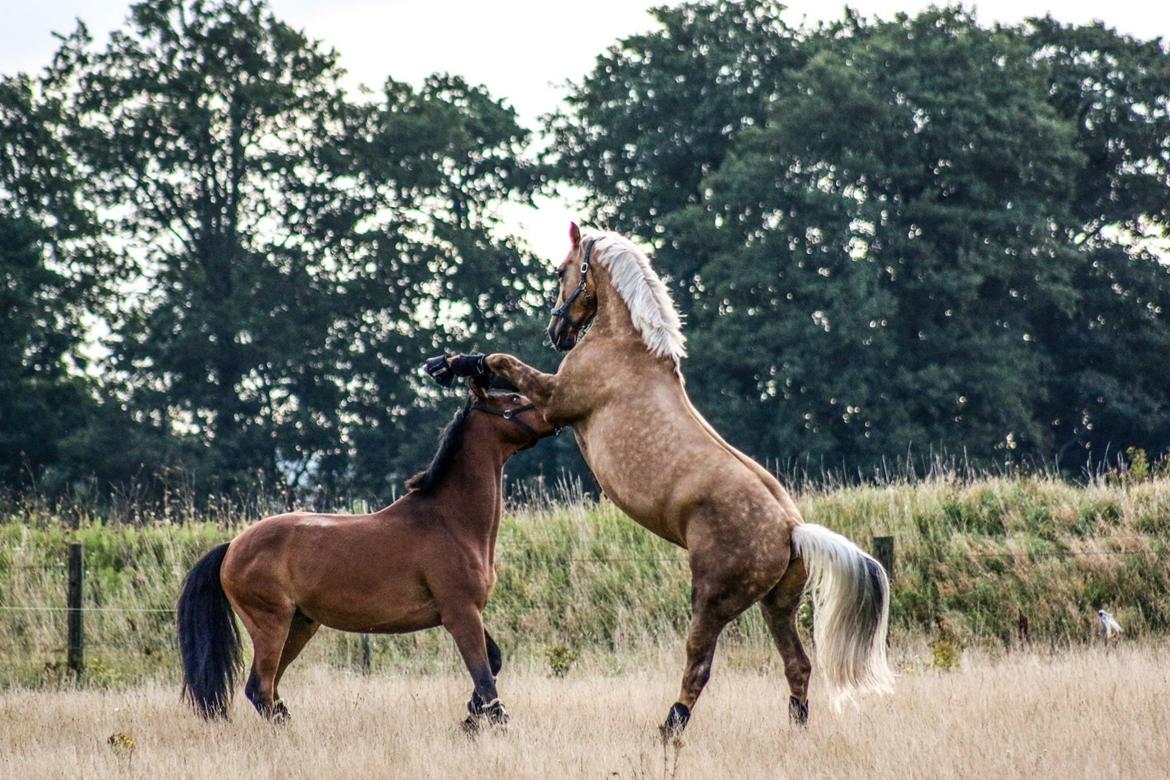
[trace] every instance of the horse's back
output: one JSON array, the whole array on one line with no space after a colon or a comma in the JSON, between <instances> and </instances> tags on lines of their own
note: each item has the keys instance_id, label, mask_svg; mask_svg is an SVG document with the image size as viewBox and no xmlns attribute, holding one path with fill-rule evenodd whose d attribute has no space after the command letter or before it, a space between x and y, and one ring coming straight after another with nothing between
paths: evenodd
<instances>
[{"instance_id":1,"label":"horse's back","mask_svg":"<svg viewBox=\"0 0 1170 780\"><path fill-rule=\"evenodd\" d=\"M428 524L414 513L385 510L371 515L334 515L298 512L268 517L242 532L230 545L221 576L225 589L233 601L258 603L298 610L322 624L343 630L397 632L416 630L437 625L438 615L424 576L428 563Z\"/></svg>"}]
</instances>

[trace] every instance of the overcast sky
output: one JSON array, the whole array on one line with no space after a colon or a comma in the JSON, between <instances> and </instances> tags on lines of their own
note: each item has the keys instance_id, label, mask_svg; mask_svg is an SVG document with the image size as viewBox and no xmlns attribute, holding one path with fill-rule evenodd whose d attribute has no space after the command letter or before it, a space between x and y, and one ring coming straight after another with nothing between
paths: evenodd
<instances>
[{"instance_id":1,"label":"overcast sky","mask_svg":"<svg viewBox=\"0 0 1170 780\"><path fill-rule=\"evenodd\" d=\"M430 73L445 71L463 75L513 104L526 124L533 128L537 117L557 106L565 80L579 78L589 70L595 56L616 39L652 27L645 9L662 3L639 0L600 0L568 2L557 0L269 0L278 16L338 50L351 85L379 86L387 76L416 83ZM78 17L85 21L99 43L125 19L130 2L123 0L0 0L0 73L37 69L48 62L57 45L51 33L72 31ZM1170 38L1170 2L1150 0L1071 1L1041 0L987 0L974 4L981 22L1016 22L1026 17L1051 13L1064 21L1083 22L1099 19L1125 33L1145 38ZM507 209L506 216L518 233L547 258L563 255L570 203L546 202L538 210ZM915 0L855 0L847 4L867 15L888 17L899 11L914 12L932 4ZM787 13L789 20L839 18L845 3L792 0Z\"/></svg>"}]
</instances>

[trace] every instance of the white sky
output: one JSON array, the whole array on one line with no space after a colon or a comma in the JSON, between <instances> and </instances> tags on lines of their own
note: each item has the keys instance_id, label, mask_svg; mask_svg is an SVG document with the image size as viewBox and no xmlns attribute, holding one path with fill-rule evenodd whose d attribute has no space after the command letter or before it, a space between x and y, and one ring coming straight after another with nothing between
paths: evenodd
<instances>
[{"instance_id":1,"label":"white sky","mask_svg":"<svg viewBox=\"0 0 1170 780\"><path fill-rule=\"evenodd\" d=\"M387 76L415 83L434 72L452 72L484 85L517 108L524 123L535 129L537 117L557 106L565 80L578 79L589 70L596 55L620 37L649 29L652 22L645 9L662 3L643 0L595 0L591 2L542 0L269 0L277 16L338 50L352 86L379 87ZM37 69L48 63L57 44L51 33L72 31L77 17L84 20L99 43L127 17L128 0L0 0L0 74ZM1170 38L1170 2L1154 0L1113 0L1109 2L1038 0L986 0L974 4L981 22L1012 21L1049 13L1066 22L1087 22L1099 18L1120 31L1143 38ZM566 198L542 202L537 210L509 208L503 212L512 229L543 256L558 261L565 251L567 223L575 212ZM790 0L788 21L840 18L845 3ZM848 4L866 14L888 17L899 11L913 13L932 4L921 0L855 0Z\"/></svg>"}]
</instances>

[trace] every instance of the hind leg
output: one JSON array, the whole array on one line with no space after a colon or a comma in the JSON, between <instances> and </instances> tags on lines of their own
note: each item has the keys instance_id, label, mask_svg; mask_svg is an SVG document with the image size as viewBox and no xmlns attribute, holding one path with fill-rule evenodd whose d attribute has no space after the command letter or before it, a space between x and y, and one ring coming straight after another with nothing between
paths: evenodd
<instances>
[{"instance_id":1,"label":"hind leg","mask_svg":"<svg viewBox=\"0 0 1170 780\"><path fill-rule=\"evenodd\" d=\"M755 597L742 591L730 588L715 588L695 582L692 593L692 617L687 642L687 659L679 698L669 711L667 718L660 731L664 739L678 736L685 728L691 716L691 712L709 679L718 639L725 626L754 602Z\"/></svg>"},{"instance_id":2,"label":"hind leg","mask_svg":"<svg viewBox=\"0 0 1170 780\"><path fill-rule=\"evenodd\" d=\"M761 610L783 660L790 692L789 717L794 724L806 725L808 717L808 685L811 673L811 664L801 644L796 624L798 609L808 576L802 559L793 559L781 580L760 602Z\"/></svg>"},{"instance_id":3,"label":"hind leg","mask_svg":"<svg viewBox=\"0 0 1170 780\"><path fill-rule=\"evenodd\" d=\"M282 678L288 667L298 656L317 631L320 624L307 616L298 609L293 616L289 629L275 677L273 694L276 702L276 708L281 717L286 718L291 717L279 694L279 686Z\"/></svg>"},{"instance_id":4,"label":"hind leg","mask_svg":"<svg viewBox=\"0 0 1170 780\"><path fill-rule=\"evenodd\" d=\"M254 653L252 667L245 689L245 695L262 716L276 722L282 722L288 718L287 711L276 696L276 681L284 648L289 635L294 610L291 605L279 611L260 610L246 605L238 611L252 639Z\"/></svg>"}]
</instances>

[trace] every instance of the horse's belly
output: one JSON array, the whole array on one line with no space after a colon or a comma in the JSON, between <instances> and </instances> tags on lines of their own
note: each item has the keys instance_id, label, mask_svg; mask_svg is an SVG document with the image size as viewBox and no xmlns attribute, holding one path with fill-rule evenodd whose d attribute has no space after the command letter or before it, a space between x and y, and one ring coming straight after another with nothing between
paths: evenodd
<instances>
[{"instance_id":1,"label":"horse's belly","mask_svg":"<svg viewBox=\"0 0 1170 780\"><path fill-rule=\"evenodd\" d=\"M402 560L392 567L370 561L340 571L336 564L303 561L294 579L291 595L302 612L324 625L341 630L354 631L405 632L438 625L439 611L433 596L413 562ZM350 560L358 556L351 554Z\"/></svg>"},{"instance_id":2,"label":"horse's belly","mask_svg":"<svg viewBox=\"0 0 1170 780\"><path fill-rule=\"evenodd\" d=\"M636 467L620 461L619 454L603 447L591 448L588 440L590 435L606 435L602 430L577 432L578 443L584 457L607 498L632 519L653 533L679 546L686 546L675 519L667 515L667 491L662 491L660 483L674 471L673 464L652 462L661 460L661 455L648 448L634 450L647 457L639 457ZM657 475L657 486L653 480L648 481L647 472Z\"/></svg>"},{"instance_id":3,"label":"horse's belly","mask_svg":"<svg viewBox=\"0 0 1170 780\"><path fill-rule=\"evenodd\" d=\"M625 501L621 492L609 489L602 484L603 489L607 497L623 512L640 525L656 535L685 549L686 543L675 523L671 522L666 516L650 507L646 506L634 501Z\"/></svg>"},{"instance_id":4,"label":"horse's belly","mask_svg":"<svg viewBox=\"0 0 1170 780\"><path fill-rule=\"evenodd\" d=\"M378 603L365 599L355 599L347 603L339 603L335 597L325 600L306 599L299 607L306 615L328 627L343 631L381 633L405 633L434 627L442 624L438 608L429 597L424 597Z\"/></svg>"}]
</instances>

